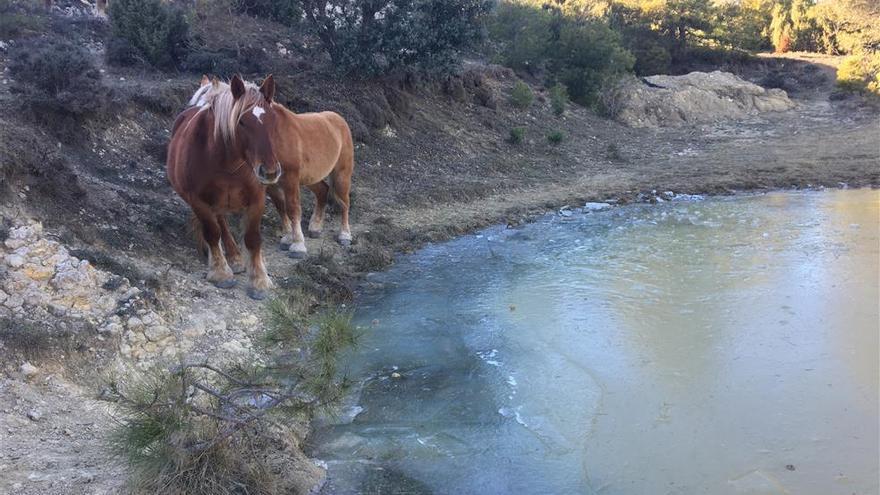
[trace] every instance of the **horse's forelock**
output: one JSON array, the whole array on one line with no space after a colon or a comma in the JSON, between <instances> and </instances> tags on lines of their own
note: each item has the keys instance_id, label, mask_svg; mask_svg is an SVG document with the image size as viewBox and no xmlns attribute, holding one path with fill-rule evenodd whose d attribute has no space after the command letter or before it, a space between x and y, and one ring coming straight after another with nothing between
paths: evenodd
<instances>
[{"instance_id":1,"label":"horse's forelock","mask_svg":"<svg viewBox=\"0 0 880 495\"><path fill-rule=\"evenodd\" d=\"M256 105L267 106L265 99L257 86L249 82L245 82L245 92L238 100L234 99L231 90L228 86L216 94L210 104L214 111L214 128L215 136L222 136L226 142L233 142L235 135L235 131L244 112L251 111Z\"/></svg>"}]
</instances>

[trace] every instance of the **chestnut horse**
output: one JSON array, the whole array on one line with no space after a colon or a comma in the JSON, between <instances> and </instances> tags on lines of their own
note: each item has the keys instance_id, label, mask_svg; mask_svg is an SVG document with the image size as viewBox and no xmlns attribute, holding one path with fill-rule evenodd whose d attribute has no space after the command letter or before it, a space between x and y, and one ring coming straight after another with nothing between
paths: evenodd
<instances>
[{"instance_id":1,"label":"chestnut horse","mask_svg":"<svg viewBox=\"0 0 880 495\"><path fill-rule=\"evenodd\" d=\"M244 211L245 229L244 241L250 258L248 265L250 280L248 294L255 299L264 299L272 285L265 268L261 251L260 225L265 206L266 186L277 184L284 175L276 148L283 123L273 103L275 88L274 79L270 75L259 88L235 75L226 90L214 92L202 106L189 108L179 115L174 125L167 155L167 175L174 189L190 206L197 221L196 233L208 253L208 280L223 289L235 286L234 272L244 271L244 263L226 220L226 214Z\"/></svg>"},{"instance_id":2,"label":"chestnut horse","mask_svg":"<svg viewBox=\"0 0 880 495\"><path fill-rule=\"evenodd\" d=\"M349 127L340 115L330 112L296 114L275 101L272 105L278 124L272 131L277 133L272 141L275 145L275 152L281 163L284 172L278 185L267 187L267 192L281 217L283 229L281 243L282 250L288 251L291 258L303 258L307 252L301 225L300 185L306 186L315 194L316 202L308 229L309 237L319 237L322 230L328 195L333 195L341 210L341 228L338 240L344 246L350 245L352 239L349 222L350 196L351 179L354 167L353 141ZM227 90L229 86L215 78L211 80L203 76L200 89L191 98L189 106L203 107L210 104L215 95Z\"/></svg>"},{"instance_id":3,"label":"chestnut horse","mask_svg":"<svg viewBox=\"0 0 880 495\"><path fill-rule=\"evenodd\" d=\"M276 104L285 133L278 140L278 152L284 172L279 183L280 187L269 188L268 192L282 218L283 234L281 241L281 248L288 251L290 258L305 258L306 250L301 224L300 184L307 187L315 194L316 202L308 227L309 236L315 238L321 235L328 197L331 193L340 209L341 225L338 241L342 246L350 246L352 239L349 221L351 179L354 168L354 147L350 129L344 118L333 112L296 114L280 105Z\"/></svg>"}]
</instances>

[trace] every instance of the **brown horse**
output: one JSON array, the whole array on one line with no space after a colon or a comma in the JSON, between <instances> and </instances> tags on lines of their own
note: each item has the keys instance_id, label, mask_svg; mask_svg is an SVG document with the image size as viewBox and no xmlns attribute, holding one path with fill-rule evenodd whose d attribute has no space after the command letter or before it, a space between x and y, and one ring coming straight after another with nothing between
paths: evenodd
<instances>
[{"instance_id":1,"label":"brown horse","mask_svg":"<svg viewBox=\"0 0 880 495\"><path fill-rule=\"evenodd\" d=\"M174 189L191 207L198 225L196 231L208 253L208 280L223 289L235 286L234 272L244 271L244 263L226 220L225 214L244 211L245 229L244 242L250 257L248 268L250 279L249 295L256 299L264 299L272 285L265 268L261 251L260 223L265 208L266 186L277 184L284 174L275 148L282 123L273 101L275 90L274 79L270 75L259 88L235 75L226 90L214 91L203 105L190 108L179 115L174 125L167 155L167 174Z\"/></svg>"},{"instance_id":2,"label":"brown horse","mask_svg":"<svg viewBox=\"0 0 880 495\"><path fill-rule=\"evenodd\" d=\"M309 237L319 237L322 230L328 195L332 194L341 208L341 229L338 240L344 246L350 245L352 239L349 222L350 190L354 164L353 141L349 127L342 117L332 112L296 114L277 102L271 105L276 114L277 125L272 130L276 156L280 159L284 173L278 185L268 187L267 191L281 217L283 232L281 243L282 250L289 251L289 257L300 258L305 257L306 249L301 224L300 185L306 186L315 194L316 204L308 227ZM188 105L200 107L208 105L215 95L228 89L228 85L216 79L210 80L203 75L200 88L191 99Z\"/></svg>"},{"instance_id":3,"label":"brown horse","mask_svg":"<svg viewBox=\"0 0 880 495\"><path fill-rule=\"evenodd\" d=\"M309 237L319 237L322 230L328 195L332 194L340 208L341 226L338 241L344 246L350 245L352 238L349 222L351 180L354 168L354 150L351 132L345 120L338 114L331 112L297 114L276 103L275 107L283 134L278 137L276 151L281 161L284 172L278 186L269 188L268 192L282 219L283 232L281 248L288 251L291 258L303 258L307 252L301 225L300 185L306 186L315 194L316 204L308 226Z\"/></svg>"}]
</instances>

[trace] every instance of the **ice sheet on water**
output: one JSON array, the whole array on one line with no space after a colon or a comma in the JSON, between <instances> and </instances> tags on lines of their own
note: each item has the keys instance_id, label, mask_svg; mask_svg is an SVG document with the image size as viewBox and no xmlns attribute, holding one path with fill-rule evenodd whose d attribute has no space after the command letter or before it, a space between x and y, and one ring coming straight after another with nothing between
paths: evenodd
<instances>
[{"instance_id":1,"label":"ice sheet on water","mask_svg":"<svg viewBox=\"0 0 880 495\"><path fill-rule=\"evenodd\" d=\"M702 201L706 198L702 195L696 194L686 194L682 193L680 194L676 194L671 198L673 201L692 202Z\"/></svg>"},{"instance_id":2,"label":"ice sheet on water","mask_svg":"<svg viewBox=\"0 0 880 495\"><path fill-rule=\"evenodd\" d=\"M649 493L674 481L680 493L735 491L754 493L781 479L790 493L833 493L837 466L828 450L820 455L803 431L818 431L846 462L848 480L859 493L876 493L876 388L848 385L849 377L864 376L860 384L876 379L876 339L877 207L877 192L780 193L706 200L661 189L652 193L670 201L662 205L634 204L591 214L588 206L565 220L552 213L532 224L490 232L507 241L485 249L486 239L464 238L413 255L387 273L383 297L358 315L363 321L382 320L382 331L371 334L354 372L374 377L357 400L365 409L352 424L326 426L317 437L315 457L330 460L331 480L345 474L341 460L392 467L429 485L435 493L483 493L488 485L494 493L590 493L590 478L607 480L608 491ZM324 493L364 493L370 484L354 478L344 489ZM820 461L791 475L784 466L801 458ZM825 302L854 298L868 314ZM406 378L379 382L394 362ZM843 349L857 352L860 359L837 359ZM823 407L799 408L807 398ZM673 404L675 409L658 409L645 404ZM778 310L791 305L801 318ZM835 406L853 403L860 407L843 409ZM726 455L716 455L722 441ZM755 453L757 445L771 450Z\"/></svg>"},{"instance_id":3,"label":"ice sheet on water","mask_svg":"<svg viewBox=\"0 0 880 495\"><path fill-rule=\"evenodd\" d=\"M587 202L584 206L584 211L599 211L612 208L611 204L603 202Z\"/></svg>"},{"instance_id":4,"label":"ice sheet on water","mask_svg":"<svg viewBox=\"0 0 880 495\"><path fill-rule=\"evenodd\" d=\"M492 366L500 367L502 363L494 358L496 357L498 353L497 349L492 349L488 351L478 351L476 354L482 361Z\"/></svg>"},{"instance_id":5,"label":"ice sheet on water","mask_svg":"<svg viewBox=\"0 0 880 495\"><path fill-rule=\"evenodd\" d=\"M528 427L527 423L522 416L521 413L522 406L518 406L514 407L503 407L498 410L498 413L502 416L506 418L513 418L515 421L523 426Z\"/></svg>"}]
</instances>

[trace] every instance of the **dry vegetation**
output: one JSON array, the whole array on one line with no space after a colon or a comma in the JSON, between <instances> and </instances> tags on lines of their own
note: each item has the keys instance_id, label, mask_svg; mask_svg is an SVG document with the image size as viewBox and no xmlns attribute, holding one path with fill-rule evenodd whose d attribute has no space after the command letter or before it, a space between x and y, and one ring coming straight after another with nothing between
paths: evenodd
<instances>
[{"instance_id":1,"label":"dry vegetation","mask_svg":"<svg viewBox=\"0 0 880 495\"><path fill-rule=\"evenodd\" d=\"M137 492L187 494L284 493L304 491L290 473L303 468L297 433L290 425L306 421L317 411L326 411L343 397L348 382L337 371L340 353L356 343L357 335L350 314L329 310L308 317L312 310L301 302L310 300L302 292L295 298L278 299L269 303L262 355L255 361L221 369L206 363L193 363L110 381L105 399L113 402L117 425L109 438L112 451L125 461L131 472L132 487Z\"/></svg>"}]
</instances>

